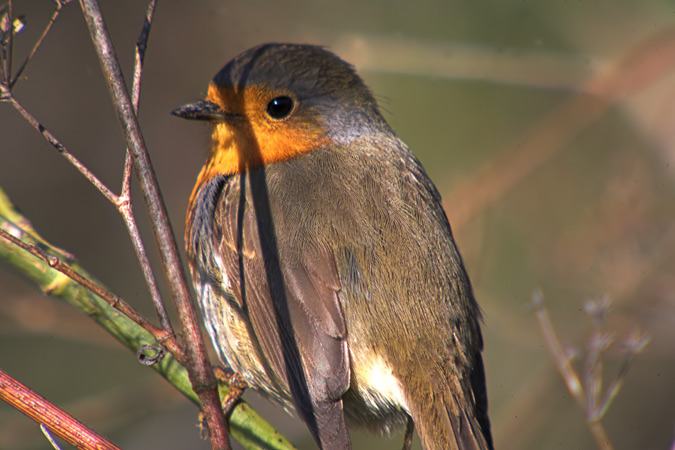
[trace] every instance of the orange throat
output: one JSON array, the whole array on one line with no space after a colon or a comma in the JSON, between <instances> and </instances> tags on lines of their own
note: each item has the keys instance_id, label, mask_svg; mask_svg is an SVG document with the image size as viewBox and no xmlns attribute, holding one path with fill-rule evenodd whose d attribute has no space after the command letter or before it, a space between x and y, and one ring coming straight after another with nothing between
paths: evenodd
<instances>
[{"instance_id":1,"label":"orange throat","mask_svg":"<svg viewBox=\"0 0 675 450\"><path fill-rule=\"evenodd\" d=\"M316 137L301 133L297 133L292 130L285 130L261 136L253 130L235 129L229 124L218 124L214 126L211 145L207 159L197 179L196 188L215 176L242 173L266 165L291 159L325 146L331 141L327 138Z\"/></svg>"},{"instance_id":2,"label":"orange throat","mask_svg":"<svg viewBox=\"0 0 675 450\"><path fill-rule=\"evenodd\" d=\"M330 145L330 139L325 136L325 130L318 125L291 121L268 121L260 112L262 108L259 102L261 87L257 86L246 87L240 94L230 89L221 89L211 84L206 99L220 105L224 110L235 111L241 115L241 119L214 123L210 148L206 162L199 174L190 199L191 206L200 187L214 176L242 173L262 166L291 159L320 148Z\"/></svg>"}]
</instances>

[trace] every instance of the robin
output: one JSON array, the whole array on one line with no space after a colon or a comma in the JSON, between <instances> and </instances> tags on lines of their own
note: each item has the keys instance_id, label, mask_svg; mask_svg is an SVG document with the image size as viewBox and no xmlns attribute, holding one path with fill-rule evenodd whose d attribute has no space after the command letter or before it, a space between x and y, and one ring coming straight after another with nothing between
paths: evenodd
<instances>
[{"instance_id":1,"label":"robin","mask_svg":"<svg viewBox=\"0 0 675 450\"><path fill-rule=\"evenodd\" d=\"M267 43L242 53L222 68L210 83L206 99L177 108L173 114L184 118L209 121L213 129L208 155L190 198L186 222L186 243L189 266L206 327L220 359L253 387L300 415L321 449L351 449L346 419L387 434L413 422L425 449L492 449L482 357L481 315L437 191L418 160L385 121L372 94L352 66L320 46Z\"/></svg>"}]
</instances>

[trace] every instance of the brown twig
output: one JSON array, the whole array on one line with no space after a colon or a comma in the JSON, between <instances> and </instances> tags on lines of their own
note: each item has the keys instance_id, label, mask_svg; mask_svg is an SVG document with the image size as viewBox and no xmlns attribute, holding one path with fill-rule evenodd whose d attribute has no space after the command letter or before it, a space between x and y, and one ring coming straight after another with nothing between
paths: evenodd
<instances>
[{"instance_id":1,"label":"brown twig","mask_svg":"<svg viewBox=\"0 0 675 450\"><path fill-rule=\"evenodd\" d=\"M139 39L136 46L133 82L132 89L132 101L134 106L134 110L138 115L140 96L140 91L142 76L143 65L148 42L150 29L156 5L156 0L151 0L147 10L146 15ZM129 197L132 165L133 162L128 147L125 153L125 161L122 184L121 197Z\"/></svg>"},{"instance_id":2,"label":"brown twig","mask_svg":"<svg viewBox=\"0 0 675 450\"><path fill-rule=\"evenodd\" d=\"M24 108L5 85L0 85L0 92L4 100L9 102L26 120L35 129L64 157L93 185L112 203L115 204L117 197L107 186L82 163L47 129L28 111Z\"/></svg>"},{"instance_id":3,"label":"brown twig","mask_svg":"<svg viewBox=\"0 0 675 450\"><path fill-rule=\"evenodd\" d=\"M120 450L119 448L98 434L27 387L0 370L0 398L33 420L44 425L51 431L72 445L85 450Z\"/></svg>"},{"instance_id":4,"label":"brown twig","mask_svg":"<svg viewBox=\"0 0 675 450\"><path fill-rule=\"evenodd\" d=\"M121 193L115 204L123 219L126 226L139 262L158 317L161 325L171 335L175 334L159 289L158 284L150 263L145 246L137 226L131 203L130 190L130 184L132 165L132 159L128 147L125 152L125 160ZM146 49L155 8L157 0L150 0L140 36L136 47L132 96L134 111L136 114L139 108L141 80Z\"/></svg>"},{"instance_id":5,"label":"brown twig","mask_svg":"<svg viewBox=\"0 0 675 450\"><path fill-rule=\"evenodd\" d=\"M178 310L179 316L186 339L186 365L193 388L200 398L210 434L213 449L230 449L225 418L221 410L214 376L206 354L206 349L198 326L196 314L191 302L186 276L180 261L178 251L166 210L158 185L124 81L120 67L98 3L94 0L81 0L80 5L88 25L95 48L100 61L116 112L133 159L133 164L146 205L160 253L164 269Z\"/></svg>"},{"instance_id":6,"label":"brown twig","mask_svg":"<svg viewBox=\"0 0 675 450\"><path fill-rule=\"evenodd\" d=\"M8 11L7 15L9 27L7 31L7 41L3 46L3 59L2 63L3 73L3 79L0 83L0 100L8 102L54 147L104 195L109 200L114 203L115 195L92 173L75 157L70 153L64 145L31 114L27 111L13 95L12 90L13 86L25 69L58 16L63 5L69 2L65 1L56 0L56 8L47 26L19 70L16 77L12 78L11 74L13 39L14 30L13 32L12 1L8 2Z\"/></svg>"}]
</instances>

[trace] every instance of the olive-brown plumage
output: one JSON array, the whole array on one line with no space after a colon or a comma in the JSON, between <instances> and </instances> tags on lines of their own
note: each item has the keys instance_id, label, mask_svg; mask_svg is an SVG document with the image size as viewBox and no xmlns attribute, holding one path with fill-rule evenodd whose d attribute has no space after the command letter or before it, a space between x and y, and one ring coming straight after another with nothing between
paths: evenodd
<instances>
[{"instance_id":1,"label":"olive-brown plumage","mask_svg":"<svg viewBox=\"0 0 675 450\"><path fill-rule=\"evenodd\" d=\"M256 389L299 413L322 449L352 448L345 419L385 432L403 426L411 416L425 449L492 449L481 350L480 313L436 189L415 157L387 125L370 91L347 63L318 46L267 43L243 53L225 66L212 81L206 101L187 105L173 112L179 116L210 121L214 127L210 151L191 197L187 219L186 242L189 262L205 324L220 358Z\"/></svg>"}]
</instances>

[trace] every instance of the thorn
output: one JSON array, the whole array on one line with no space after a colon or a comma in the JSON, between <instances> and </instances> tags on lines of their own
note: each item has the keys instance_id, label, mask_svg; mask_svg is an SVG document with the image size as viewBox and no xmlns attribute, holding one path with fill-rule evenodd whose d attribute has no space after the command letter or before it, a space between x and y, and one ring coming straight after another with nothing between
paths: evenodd
<instances>
[{"instance_id":1,"label":"thorn","mask_svg":"<svg viewBox=\"0 0 675 450\"><path fill-rule=\"evenodd\" d=\"M140 346L136 354L138 361L142 364L149 366L153 365L160 361L166 355L167 351L165 348L157 344L153 344L151 345L144 345Z\"/></svg>"},{"instance_id":2,"label":"thorn","mask_svg":"<svg viewBox=\"0 0 675 450\"><path fill-rule=\"evenodd\" d=\"M59 263L59 258L53 255L47 255L46 261L51 268L55 268Z\"/></svg>"}]
</instances>

